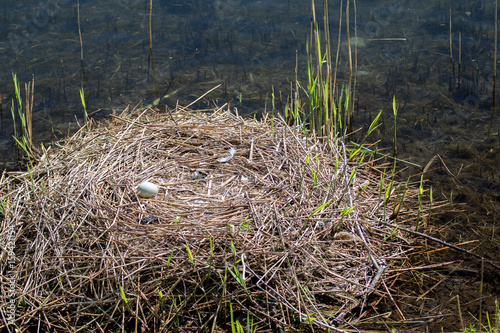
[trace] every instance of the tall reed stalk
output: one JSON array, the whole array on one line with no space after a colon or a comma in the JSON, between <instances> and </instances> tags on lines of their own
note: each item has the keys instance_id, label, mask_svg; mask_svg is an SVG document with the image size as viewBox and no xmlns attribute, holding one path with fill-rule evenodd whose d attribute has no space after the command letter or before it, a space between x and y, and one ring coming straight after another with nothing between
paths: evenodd
<instances>
[{"instance_id":1,"label":"tall reed stalk","mask_svg":"<svg viewBox=\"0 0 500 333\"><path fill-rule=\"evenodd\" d=\"M29 82L25 84L25 106L23 109L23 104L20 86L17 75L12 73L15 90L15 99L12 100L11 112L13 121L14 133L14 139L17 144L17 148L21 148L30 165L31 165L36 153L32 141L32 114L33 106L34 84L34 78ZM20 159L19 149L18 151L18 159Z\"/></svg>"},{"instance_id":2,"label":"tall reed stalk","mask_svg":"<svg viewBox=\"0 0 500 333\"><path fill-rule=\"evenodd\" d=\"M306 47L307 59L307 86L302 86L296 77L295 90L291 87L292 92L290 102L285 109L285 117L290 117L295 125L300 125L317 136L326 139L341 137L345 139L352 126L351 121L353 109L352 98L352 85L353 65L351 45L348 41L349 55L349 81L339 89L337 85L337 72L341 40L339 36L335 59L335 63L332 62L331 43L330 35L328 1L323 0L323 27L317 21L315 0L311 0L311 25L310 36L307 41ZM340 14L339 35L342 29L342 17L344 14L347 30L347 36L349 36L349 0L343 14L343 0L340 5ZM305 108L301 108L300 90L305 94Z\"/></svg>"},{"instance_id":3,"label":"tall reed stalk","mask_svg":"<svg viewBox=\"0 0 500 333\"><path fill-rule=\"evenodd\" d=\"M493 180L495 178L495 174L494 170L497 170L494 166L493 157L493 145L494 141L493 130L493 123L496 106L496 98L495 100L496 92L496 73L497 69L498 33L498 0L495 0L494 30L494 43L493 66L493 79L492 100L492 104L490 120L489 127L489 143L488 150L490 162L491 176Z\"/></svg>"},{"instance_id":4,"label":"tall reed stalk","mask_svg":"<svg viewBox=\"0 0 500 333\"><path fill-rule=\"evenodd\" d=\"M85 90L85 75L84 56L83 41L82 36L80 18L80 7L79 0L76 0L77 23L78 29L79 38L80 46L80 57L81 63L82 79Z\"/></svg>"}]
</instances>

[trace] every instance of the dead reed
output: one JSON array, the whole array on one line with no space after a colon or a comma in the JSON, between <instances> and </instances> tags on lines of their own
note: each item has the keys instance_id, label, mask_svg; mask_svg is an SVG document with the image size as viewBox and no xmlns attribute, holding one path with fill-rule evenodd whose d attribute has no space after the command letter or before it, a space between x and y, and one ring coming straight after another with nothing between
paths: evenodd
<instances>
[{"instance_id":1,"label":"dead reed","mask_svg":"<svg viewBox=\"0 0 500 333\"><path fill-rule=\"evenodd\" d=\"M369 294L386 294L378 289L393 258L403 259L410 246L394 227L386 223L397 205L399 223L414 223L417 214L407 203L415 200L419 190L407 190L403 201L393 186L381 196L380 170L374 161L350 161L340 141L328 142L329 147L276 119L260 121L240 118L224 108L202 112L179 110L167 116L149 109L137 115L127 110L104 125L85 127L58 147L45 153L30 173L12 173L0 180L2 244L6 244L6 229L15 231L15 264L9 268L4 250L1 257L2 283L7 283L8 274L15 275L15 325L20 328L39 321L46 327L68 331L189 331L230 330L233 318L260 331L282 328L286 331L302 330L307 326L341 332L362 313ZM145 179L158 184L161 192L153 199L138 199L134 187ZM7 311L8 295L0 295L0 310L4 316ZM234 158L224 163L220 158L227 157L229 148L235 149Z\"/></svg>"}]
</instances>

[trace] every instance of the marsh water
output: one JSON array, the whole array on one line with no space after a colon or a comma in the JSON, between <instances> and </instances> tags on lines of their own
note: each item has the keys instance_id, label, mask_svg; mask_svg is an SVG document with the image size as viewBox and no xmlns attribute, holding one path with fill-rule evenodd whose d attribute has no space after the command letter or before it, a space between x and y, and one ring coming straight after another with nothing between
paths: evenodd
<instances>
[{"instance_id":1,"label":"marsh water","mask_svg":"<svg viewBox=\"0 0 500 333\"><path fill-rule=\"evenodd\" d=\"M14 170L18 168L10 103L15 94L11 73L16 73L21 83L35 79L33 118L34 142L47 144L65 137L81 125L83 113L79 90L84 87L88 111L93 118L103 118L128 106L139 109L161 98L161 102L171 108L177 104L188 104L215 86L221 86L195 104L192 108L212 108L227 103L241 114L259 114L272 109L272 89L274 89L276 112L282 112L296 76L305 84L307 39L310 33L311 2L299 0L153 0L150 41L150 8L147 0L81 0L77 11L76 0L15 1L2 0L0 4L0 91L1 113L0 144L2 169ZM436 155L425 176L436 197L445 198L458 205L460 212L436 223L436 230L443 238L456 243L469 239L479 239L477 250L498 259L499 236L494 227L499 214L499 115L494 113L493 82L495 40L494 1L447 0L439 1L377 0L351 2L350 34L357 34L357 75L354 127L366 126L382 108L382 125L372 139L389 148L393 137L392 97L396 98L399 110L397 119L398 157L419 166L401 165L403 175L419 173ZM346 2L329 1L329 24L335 53L341 23L338 75L340 84L345 84L349 73L345 16L340 20L340 8L345 11ZM490 293L498 292L498 275L493 275ZM318 19L322 23L321 1L317 1ZM477 311L477 304L470 299L471 311ZM452 297L443 291L447 300Z\"/></svg>"}]
</instances>

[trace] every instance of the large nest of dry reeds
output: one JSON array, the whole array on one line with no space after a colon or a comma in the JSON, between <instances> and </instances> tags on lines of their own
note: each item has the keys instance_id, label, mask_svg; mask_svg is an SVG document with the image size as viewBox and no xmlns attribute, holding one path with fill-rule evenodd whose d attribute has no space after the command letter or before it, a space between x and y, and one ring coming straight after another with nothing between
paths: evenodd
<instances>
[{"instance_id":1,"label":"large nest of dry reeds","mask_svg":"<svg viewBox=\"0 0 500 333\"><path fill-rule=\"evenodd\" d=\"M3 318L20 327L36 322L67 331L165 331L229 330L232 322L250 326L260 331L267 329L291 331L306 327L327 328L337 331L362 310L369 295L376 292L393 257L400 257L407 245L394 229L381 222L388 220L395 205L401 212L405 210L391 195L390 188L380 195L380 179L372 162L351 159L341 144L330 140L325 144L276 119L262 121L243 119L228 111L216 110L204 112L180 111L169 115L147 110L140 114L115 116L110 123L81 130L58 147L46 153L38 164L25 173L14 173L2 178L2 244L9 244L2 253L1 265L3 287L0 304ZM144 180L158 185L159 193L153 198L140 198L135 187Z\"/></svg>"}]
</instances>

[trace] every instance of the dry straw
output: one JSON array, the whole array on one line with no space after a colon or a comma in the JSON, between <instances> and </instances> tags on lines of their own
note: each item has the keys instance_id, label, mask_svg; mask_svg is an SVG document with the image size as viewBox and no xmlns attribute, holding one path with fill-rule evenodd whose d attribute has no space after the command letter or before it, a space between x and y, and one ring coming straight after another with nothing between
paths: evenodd
<instances>
[{"instance_id":1,"label":"dry straw","mask_svg":"<svg viewBox=\"0 0 500 333\"><path fill-rule=\"evenodd\" d=\"M3 177L0 192L3 205L2 231L12 226L15 231L15 266L8 269L5 250L1 259L4 285L8 272L15 273L16 326L22 327L35 322L69 331L165 331L228 330L231 317L243 322L250 318L252 327L262 330L280 327L287 331L306 326L326 328L336 331L354 318L353 309L363 309L368 295L376 291L392 258L401 257L410 247L393 227L378 222L388 216L379 193L379 174L371 161L351 165L341 144L331 141L328 147L313 138L306 138L297 130L276 119L261 121L241 118L222 108L208 111L179 111L167 116L149 109L139 114L125 111L107 124L81 130L43 158L29 173L18 173ZM159 184L160 192L152 199L138 198L134 189L142 180ZM0 309L4 318L8 310L6 293L1 294ZM411 216L402 203L398 208L400 216ZM233 158L221 163L231 147L235 150ZM391 208L401 202L392 199ZM2 245L7 240L2 232Z\"/></svg>"}]
</instances>

